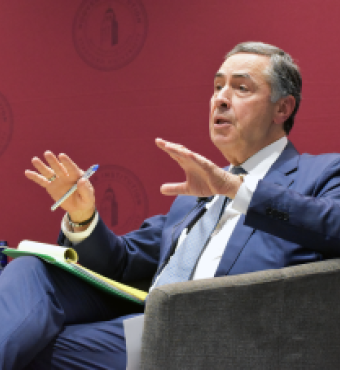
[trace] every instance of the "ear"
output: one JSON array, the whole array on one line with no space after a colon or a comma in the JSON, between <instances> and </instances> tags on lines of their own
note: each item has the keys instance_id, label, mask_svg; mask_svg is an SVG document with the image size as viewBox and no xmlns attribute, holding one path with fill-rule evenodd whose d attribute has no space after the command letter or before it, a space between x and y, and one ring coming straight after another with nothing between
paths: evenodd
<instances>
[{"instance_id":1,"label":"ear","mask_svg":"<svg viewBox=\"0 0 340 370\"><path fill-rule=\"evenodd\" d=\"M288 96L282 98L278 100L275 104L275 108L274 123L277 124L283 124L290 116L293 112L295 107L295 99L292 95L288 95Z\"/></svg>"}]
</instances>

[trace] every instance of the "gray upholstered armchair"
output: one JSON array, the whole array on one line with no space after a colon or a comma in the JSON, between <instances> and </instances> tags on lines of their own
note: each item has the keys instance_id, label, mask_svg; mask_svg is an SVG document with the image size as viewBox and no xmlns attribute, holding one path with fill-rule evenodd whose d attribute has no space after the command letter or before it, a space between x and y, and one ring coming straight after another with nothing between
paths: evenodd
<instances>
[{"instance_id":1,"label":"gray upholstered armchair","mask_svg":"<svg viewBox=\"0 0 340 370\"><path fill-rule=\"evenodd\" d=\"M249 370L327 370L340 369L340 261L335 259L276 270L271 270L241 275L173 284L155 289L149 296L146 310L142 349L142 362L141 366L143 370L183 370L187 369L200 370Z\"/></svg>"}]
</instances>

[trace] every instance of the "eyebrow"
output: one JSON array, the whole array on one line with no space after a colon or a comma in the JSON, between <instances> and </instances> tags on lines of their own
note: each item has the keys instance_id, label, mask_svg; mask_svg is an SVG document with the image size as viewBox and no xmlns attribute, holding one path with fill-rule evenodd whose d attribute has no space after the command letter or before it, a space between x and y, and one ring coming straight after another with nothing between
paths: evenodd
<instances>
[{"instance_id":1,"label":"eyebrow","mask_svg":"<svg viewBox=\"0 0 340 370\"><path fill-rule=\"evenodd\" d=\"M244 78L249 79L253 81L253 78L247 73L234 73L233 72L232 77L237 78ZM225 77L225 74L221 72L217 72L215 75L215 79L221 77Z\"/></svg>"},{"instance_id":2,"label":"eyebrow","mask_svg":"<svg viewBox=\"0 0 340 370\"><path fill-rule=\"evenodd\" d=\"M232 77L241 78L246 78L252 80L251 76L247 73L236 73L232 74Z\"/></svg>"},{"instance_id":3,"label":"eyebrow","mask_svg":"<svg viewBox=\"0 0 340 370\"><path fill-rule=\"evenodd\" d=\"M215 75L214 79L215 77L215 79L220 77L224 77L225 75L222 73L221 72L217 72Z\"/></svg>"}]
</instances>

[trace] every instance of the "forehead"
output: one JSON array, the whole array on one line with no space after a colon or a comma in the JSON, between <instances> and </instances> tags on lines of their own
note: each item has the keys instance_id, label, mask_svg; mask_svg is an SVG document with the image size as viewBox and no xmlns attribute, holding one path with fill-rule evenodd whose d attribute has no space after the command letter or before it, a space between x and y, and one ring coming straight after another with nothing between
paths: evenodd
<instances>
[{"instance_id":1,"label":"forehead","mask_svg":"<svg viewBox=\"0 0 340 370\"><path fill-rule=\"evenodd\" d=\"M216 75L222 75L226 77L231 77L235 75L247 75L257 82L263 82L267 80L265 73L264 73L268 67L270 63L270 58L267 56L248 53L238 53L233 55L226 59L219 69Z\"/></svg>"}]
</instances>

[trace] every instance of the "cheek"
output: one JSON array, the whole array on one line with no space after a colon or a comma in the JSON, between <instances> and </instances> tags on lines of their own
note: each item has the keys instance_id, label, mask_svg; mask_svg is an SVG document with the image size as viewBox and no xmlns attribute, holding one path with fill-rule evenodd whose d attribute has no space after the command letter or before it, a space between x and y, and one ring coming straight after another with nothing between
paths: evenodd
<instances>
[{"instance_id":1,"label":"cheek","mask_svg":"<svg viewBox=\"0 0 340 370\"><path fill-rule=\"evenodd\" d=\"M216 107L215 96L216 95L213 95L210 100L210 114L212 114Z\"/></svg>"},{"instance_id":2,"label":"cheek","mask_svg":"<svg viewBox=\"0 0 340 370\"><path fill-rule=\"evenodd\" d=\"M251 104L247 105L241 104L238 106L234 105L235 109L235 115L238 122L243 126L256 125L257 122L263 120L263 114L264 110L261 106L260 104Z\"/></svg>"},{"instance_id":3,"label":"cheek","mask_svg":"<svg viewBox=\"0 0 340 370\"><path fill-rule=\"evenodd\" d=\"M210 100L210 116L213 112L214 110L215 99L214 101L214 96L212 96Z\"/></svg>"}]
</instances>

